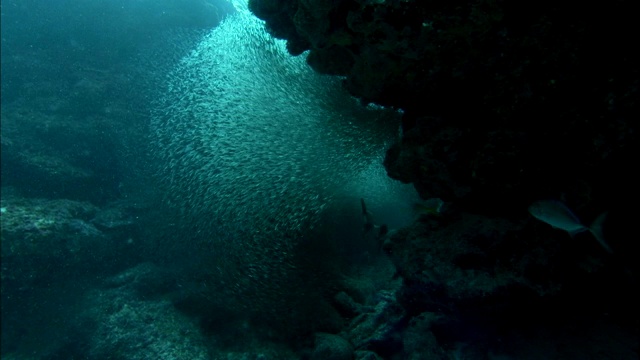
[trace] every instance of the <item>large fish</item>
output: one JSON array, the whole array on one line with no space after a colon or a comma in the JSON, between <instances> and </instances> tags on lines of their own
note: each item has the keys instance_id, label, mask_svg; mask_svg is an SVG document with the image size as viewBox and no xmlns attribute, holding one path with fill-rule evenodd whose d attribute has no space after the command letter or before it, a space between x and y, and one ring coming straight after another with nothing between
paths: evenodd
<instances>
[{"instance_id":1,"label":"large fish","mask_svg":"<svg viewBox=\"0 0 640 360\"><path fill-rule=\"evenodd\" d=\"M568 232L572 237L579 233L587 231L591 232L598 242L607 252L612 253L613 251L604 239L602 231L602 224L606 216L606 212L602 214L588 227L582 224L578 218L566 205L559 201L553 200L541 200L533 203L529 208L529 213L537 219L550 225L554 228L563 230Z\"/></svg>"}]
</instances>

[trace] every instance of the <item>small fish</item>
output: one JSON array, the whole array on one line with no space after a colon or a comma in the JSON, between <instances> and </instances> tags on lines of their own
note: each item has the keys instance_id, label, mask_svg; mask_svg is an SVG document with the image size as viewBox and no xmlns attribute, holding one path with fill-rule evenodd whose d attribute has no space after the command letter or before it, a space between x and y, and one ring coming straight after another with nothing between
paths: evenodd
<instances>
[{"instance_id":1,"label":"small fish","mask_svg":"<svg viewBox=\"0 0 640 360\"><path fill-rule=\"evenodd\" d=\"M605 242L602 231L602 224L607 214L606 212L602 214L594 221L590 227L583 225L577 217L566 205L559 201L553 200L541 200L533 203L529 208L529 213L537 219L550 225L554 228L563 230L568 232L572 237L579 233L590 231L602 247L609 253L613 252L609 245Z\"/></svg>"}]
</instances>

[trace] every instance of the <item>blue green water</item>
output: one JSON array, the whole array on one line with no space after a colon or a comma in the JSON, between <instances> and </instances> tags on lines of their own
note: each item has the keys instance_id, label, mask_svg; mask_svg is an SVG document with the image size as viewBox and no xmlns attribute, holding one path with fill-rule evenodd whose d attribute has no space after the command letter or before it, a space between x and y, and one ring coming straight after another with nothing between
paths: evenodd
<instances>
[{"instance_id":1,"label":"blue green water","mask_svg":"<svg viewBox=\"0 0 640 360\"><path fill-rule=\"evenodd\" d=\"M385 149L398 135L398 113L385 108L363 107L339 88L339 80L316 75L305 64L304 57L290 58L281 42L271 39L257 19L225 2L201 1L3 1L2 15L2 358L186 358L264 358L297 358L296 348L281 340L337 328L343 320L327 302L339 278L358 269L367 296L392 285L393 269L374 240L363 237L360 199L364 197L376 222L396 229L413 221L414 189L388 179L381 164Z\"/></svg>"}]
</instances>

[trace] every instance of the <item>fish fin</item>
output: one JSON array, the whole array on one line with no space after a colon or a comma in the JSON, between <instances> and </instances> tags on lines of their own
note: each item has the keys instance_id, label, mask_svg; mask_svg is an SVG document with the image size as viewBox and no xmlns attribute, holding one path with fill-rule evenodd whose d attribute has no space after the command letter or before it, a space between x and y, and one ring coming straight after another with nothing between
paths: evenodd
<instances>
[{"instance_id":1,"label":"fish fin","mask_svg":"<svg viewBox=\"0 0 640 360\"><path fill-rule=\"evenodd\" d=\"M608 213L604 212L596 218L588 230L591 232L601 246L609 253L613 253L611 248L605 240L603 233L602 226L606 217Z\"/></svg>"}]
</instances>

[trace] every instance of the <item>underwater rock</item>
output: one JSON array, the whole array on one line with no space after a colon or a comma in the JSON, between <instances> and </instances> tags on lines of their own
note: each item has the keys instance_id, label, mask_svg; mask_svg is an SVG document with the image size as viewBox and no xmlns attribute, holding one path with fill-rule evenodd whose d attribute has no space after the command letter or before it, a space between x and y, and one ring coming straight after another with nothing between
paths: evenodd
<instances>
[{"instance_id":1,"label":"underwater rock","mask_svg":"<svg viewBox=\"0 0 640 360\"><path fill-rule=\"evenodd\" d=\"M52 197L86 201L98 204L117 195L117 177L114 173L116 161L116 148L113 138L117 138L113 131L117 128L112 118L102 117L89 118L85 116L79 118L37 109L39 100L45 102L46 98L34 96L33 100L16 102L2 107L2 180L4 186L12 186L31 197Z\"/></svg>"},{"instance_id":2,"label":"underwater rock","mask_svg":"<svg viewBox=\"0 0 640 360\"><path fill-rule=\"evenodd\" d=\"M357 360L381 360L383 359L374 352L366 350L359 350L354 352L354 359Z\"/></svg>"},{"instance_id":3,"label":"underwater rock","mask_svg":"<svg viewBox=\"0 0 640 360\"><path fill-rule=\"evenodd\" d=\"M104 245L106 236L89 222L90 218L96 213L97 208L89 203L66 200L29 199L16 197L2 199L2 213L0 218L2 226L2 256L8 258L70 259L75 262L79 256L100 253L108 250Z\"/></svg>"},{"instance_id":4,"label":"underwater rock","mask_svg":"<svg viewBox=\"0 0 640 360\"><path fill-rule=\"evenodd\" d=\"M137 258L140 249L133 250L132 245L122 241L117 241L111 233L102 231L92 223L92 218L100 212L99 208L89 203L62 199L41 199L23 198L19 194L3 190L3 196L0 202L1 213L0 217L2 245L2 287L7 289L25 291L32 289L37 284L44 281L51 282L70 277L86 276L112 271L116 268Z\"/></svg>"},{"instance_id":5,"label":"underwater rock","mask_svg":"<svg viewBox=\"0 0 640 360\"><path fill-rule=\"evenodd\" d=\"M482 0L461 3L444 1L365 1L251 0L251 10L265 22L274 35L288 40L292 55L309 49L308 63L319 72L344 76L345 88L363 101L404 109L402 142L395 145L386 162L390 175L402 181L414 183L423 198L434 197L457 203L467 211L506 216L540 198L565 195L576 200L571 208L586 207L599 214L604 208L627 208L638 201L638 175L627 166L637 151L637 123L630 120L639 118L638 94L640 54L628 46L634 33L631 3L624 1L598 6L529 1L519 6ZM608 56L592 57L594 48Z\"/></svg>"},{"instance_id":6,"label":"underwater rock","mask_svg":"<svg viewBox=\"0 0 640 360\"><path fill-rule=\"evenodd\" d=\"M353 358L353 348L349 342L340 336L326 333L317 333L315 336L315 347L311 356L311 360L349 360Z\"/></svg>"},{"instance_id":7,"label":"underwater rock","mask_svg":"<svg viewBox=\"0 0 640 360\"><path fill-rule=\"evenodd\" d=\"M437 342L437 340L431 331L431 325L439 319L439 314L425 312L411 319L404 330L402 337L404 359L447 359L445 352Z\"/></svg>"},{"instance_id":8,"label":"underwater rock","mask_svg":"<svg viewBox=\"0 0 640 360\"><path fill-rule=\"evenodd\" d=\"M333 301L334 299L334 305L341 314L346 317L350 318L355 316L362 312L362 305L356 302L353 298L343 291L335 295Z\"/></svg>"},{"instance_id":9,"label":"underwater rock","mask_svg":"<svg viewBox=\"0 0 640 360\"><path fill-rule=\"evenodd\" d=\"M379 292L377 296L378 300L374 305L353 319L341 334L357 349L368 349L373 350L382 355L385 356L395 353L401 348L401 339L398 330L405 316L405 311L397 301L395 290L384 290Z\"/></svg>"},{"instance_id":10,"label":"underwater rock","mask_svg":"<svg viewBox=\"0 0 640 360\"><path fill-rule=\"evenodd\" d=\"M90 358L112 357L131 359L209 359L208 352L205 345L206 341L195 323L185 315L179 312L167 298L151 299L137 288L136 279L130 276L135 273L148 277L162 277L161 274L153 275L154 268L143 264L120 275L122 281L132 283L114 288L93 290L87 297L85 309L78 318L84 323L95 324L85 336L89 336L87 353Z\"/></svg>"},{"instance_id":11,"label":"underwater rock","mask_svg":"<svg viewBox=\"0 0 640 360\"><path fill-rule=\"evenodd\" d=\"M147 299L156 296L164 295L177 289L177 281L171 273L165 269L160 268L154 264L148 263L142 263L119 273L105 280L106 287L111 288L121 288L136 294L141 299Z\"/></svg>"},{"instance_id":12,"label":"underwater rock","mask_svg":"<svg viewBox=\"0 0 640 360\"><path fill-rule=\"evenodd\" d=\"M92 219L91 223L118 243L132 245L138 239L143 238L142 232L144 227L142 219L151 217L152 208L148 201L140 197L141 198L129 198L111 202L104 207L100 209Z\"/></svg>"}]
</instances>

